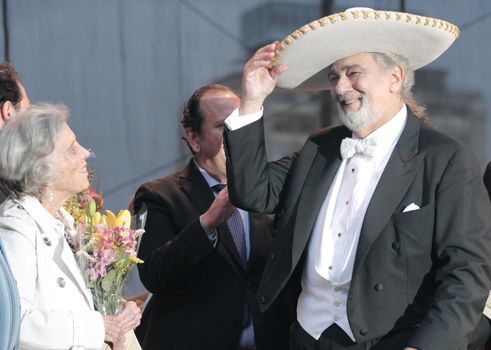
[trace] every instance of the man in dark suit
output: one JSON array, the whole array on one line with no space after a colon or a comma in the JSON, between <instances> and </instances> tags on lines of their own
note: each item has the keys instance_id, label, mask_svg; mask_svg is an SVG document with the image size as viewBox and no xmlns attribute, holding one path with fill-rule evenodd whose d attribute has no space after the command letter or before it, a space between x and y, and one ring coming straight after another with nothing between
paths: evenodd
<instances>
[{"instance_id":1,"label":"man in dark suit","mask_svg":"<svg viewBox=\"0 0 491 350\"><path fill-rule=\"evenodd\" d=\"M414 70L428 64L446 50L458 34L458 29L448 22L400 13L367 9L352 9L310 23L283 40L260 48L244 66L241 105L226 121L225 141L231 202L247 210L276 213L276 240L262 279L258 294L262 309L266 309L296 271L300 270L302 291L298 299L297 320L292 329L290 348L295 350L368 349L422 349L441 350L474 348L485 341L490 329L482 313L490 287L491 233L490 206L475 157L459 142L435 130L424 122L423 110L415 104L411 91L414 81ZM343 126L322 129L309 137L302 150L292 156L271 163L266 160L261 106L276 85L291 88L329 89Z\"/></svg>"},{"instance_id":2,"label":"man in dark suit","mask_svg":"<svg viewBox=\"0 0 491 350\"><path fill-rule=\"evenodd\" d=\"M139 266L140 277L145 287L154 294L148 306L149 312L144 321L146 329L142 349L188 350L285 349L288 345L288 331L292 319L288 315L288 310L278 303L267 313L259 315L256 294L272 240L270 219L264 215L239 211L229 203L227 188L220 189L226 182L226 170L222 135L224 118L239 105L240 101L236 94L223 85L213 84L198 89L189 100L183 112L182 124L185 131L185 139L194 156L184 169L164 178L152 181L141 186L135 197L135 211L145 204L148 209L145 231L138 254L145 262Z\"/></svg>"}]
</instances>

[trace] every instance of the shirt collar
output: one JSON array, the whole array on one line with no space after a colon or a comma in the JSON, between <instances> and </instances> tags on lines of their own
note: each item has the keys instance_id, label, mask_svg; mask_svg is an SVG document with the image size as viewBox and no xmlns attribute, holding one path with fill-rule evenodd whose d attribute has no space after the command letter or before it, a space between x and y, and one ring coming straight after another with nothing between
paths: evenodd
<instances>
[{"instance_id":1,"label":"shirt collar","mask_svg":"<svg viewBox=\"0 0 491 350\"><path fill-rule=\"evenodd\" d=\"M376 139L377 145L375 153L375 157L382 155L392 150L392 146L397 142L403 130L406 123L407 115L407 108L404 103L401 108L391 119L367 136L366 139L370 139L372 138ZM353 133L352 137L358 139L358 137Z\"/></svg>"},{"instance_id":2,"label":"shirt collar","mask_svg":"<svg viewBox=\"0 0 491 350\"><path fill-rule=\"evenodd\" d=\"M211 176L206 170L202 168L196 160L197 159L193 159L194 162L196 166L204 178L210 188L214 187L213 186L221 184L221 183Z\"/></svg>"}]
</instances>

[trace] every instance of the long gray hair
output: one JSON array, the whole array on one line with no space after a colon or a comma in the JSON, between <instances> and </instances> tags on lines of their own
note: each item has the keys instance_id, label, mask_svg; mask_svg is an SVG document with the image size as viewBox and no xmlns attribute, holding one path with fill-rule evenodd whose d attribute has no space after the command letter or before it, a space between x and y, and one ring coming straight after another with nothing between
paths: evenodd
<instances>
[{"instance_id":1,"label":"long gray hair","mask_svg":"<svg viewBox=\"0 0 491 350\"><path fill-rule=\"evenodd\" d=\"M4 193L16 199L25 194L31 195L39 198L44 192L48 184L52 183L54 176L54 166L47 158L54 150L60 129L67 119L69 110L64 105L34 104L27 110L9 121L0 131L0 187Z\"/></svg>"},{"instance_id":2,"label":"long gray hair","mask_svg":"<svg viewBox=\"0 0 491 350\"><path fill-rule=\"evenodd\" d=\"M390 69L398 66L403 70L404 74L404 80L403 78L401 93L405 103L411 111L416 117L425 121L429 121L426 114L425 107L418 104L414 97L412 90L415 83L415 76L413 68L409 64L408 60L404 57L393 53L384 53L374 52L373 54L376 61L382 69Z\"/></svg>"}]
</instances>

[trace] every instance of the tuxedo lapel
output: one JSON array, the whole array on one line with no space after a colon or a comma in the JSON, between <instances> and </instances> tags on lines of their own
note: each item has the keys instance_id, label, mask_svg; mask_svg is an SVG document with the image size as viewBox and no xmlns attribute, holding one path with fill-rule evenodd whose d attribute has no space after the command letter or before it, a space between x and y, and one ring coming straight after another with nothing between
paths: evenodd
<instances>
[{"instance_id":1,"label":"tuxedo lapel","mask_svg":"<svg viewBox=\"0 0 491 350\"><path fill-rule=\"evenodd\" d=\"M423 159L423 155L417 155L420 126L420 122L410 113L408 113L407 123L395 148L385 168L374 192L366 212L360 236L355 262L354 273L356 273L357 266L362 262L372 244L383 228L388 222L410 185Z\"/></svg>"},{"instance_id":2,"label":"tuxedo lapel","mask_svg":"<svg viewBox=\"0 0 491 350\"><path fill-rule=\"evenodd\" d=\"M319 150L313 161L303 186L298 204L297 220L295 222L292 250L292 266L295 266L300 257L309 238L323 202L342 160L340 153L340 143L344 137L350 136L351 132L346 128L333 129L333 135L327 136L319 146Z\"/></svg>"},{"instance_id":3,"label":"tuxedo lapel","mask_svg":"<svg viewBox=\"0 0 491 350\"><path fill-rule=\"evenodd\" d=\"M206 181L192 159L184 170L181 176L181 184L183 192L186 193L190 200L194 203L201 213L203 213L207 211L211 205L215 197L214 196ZM226 221L217 228L219 244L223 244L223 245L233 258L234 261L242 268L242 263Z\"/></svg>"}]
</instances>

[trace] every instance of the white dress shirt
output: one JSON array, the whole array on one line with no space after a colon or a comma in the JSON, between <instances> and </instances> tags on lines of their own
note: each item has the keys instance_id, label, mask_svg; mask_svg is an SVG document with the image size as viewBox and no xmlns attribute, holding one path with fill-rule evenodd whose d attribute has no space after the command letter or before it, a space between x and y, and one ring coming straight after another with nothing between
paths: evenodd
<instances>
[{"instance_id":1,"label":"white dress shirt","mask_svg":"<svg viewBox=\"0 0 491 350\"><path fill-rule=\"evenodd\" d=\"M318 339L324 330L335 323L341 328L355 341L347 316L346 304L359 237L365 214L374 191L406 123L407 110L405 104L395 116L367 137L376 139L377 145L372 157L356 153L352 158L343 160L337 172L317 217L308 246L306 262L302 276L302 290L297 307L297 319L301 326L314 338ZM238 109L225 120L225 124L232 130L242 127L259 119L262 115L262 111L246 116L238 116Z\"/></svg>"},{"instance_id":2,"label":"white dress shirt","mask_svg":"<svg viewBox=\"0 0 491 350\"><path fill-rule=\"evenodd\" d=\"M54 218L35 197L25 196L17 200L7 199L0 208L0 236L19 290L21 309L20 349L102 349L104 337L104 325L101 313L94 311L92 296L87 288L72 252L64 236L66 226L71 224ZM66 220L71 217L61 208L61 214Z\"/></svg>"}]
</instances>

